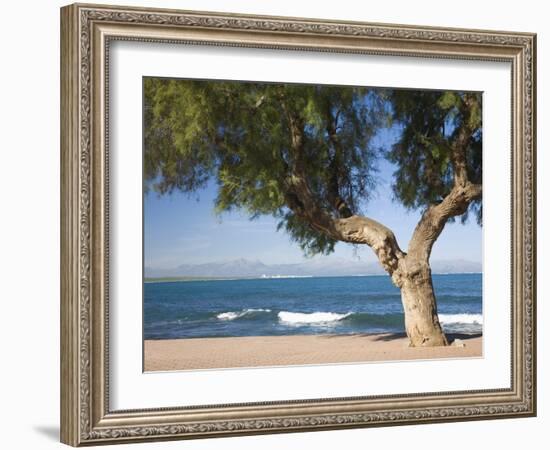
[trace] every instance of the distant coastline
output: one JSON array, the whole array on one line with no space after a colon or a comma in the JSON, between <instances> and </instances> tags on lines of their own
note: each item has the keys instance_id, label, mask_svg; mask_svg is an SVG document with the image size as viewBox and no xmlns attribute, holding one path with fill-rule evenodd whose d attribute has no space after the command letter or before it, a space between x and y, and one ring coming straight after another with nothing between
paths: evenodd
<instances>
[{"instance_id":1,"label":"distant coastline","mask_svg":"<svg viewBox=\"0 0 550 450\"><path fill-rule=\"evenodd\" d=\"M180 277L144 277L142 282L147 283L182 282L209 281L226 281L249 280L260 280L264 279L268 280L287 279L320 278L334 278L357 277L385 277L385 274L354 274L350 275L286 275L264 276L253 276L231 277L210 277L206 276L202 277L198 276L188 277L184 276ZM442 272L440 273L434 272L433 275L459 275L482 274L481 270L480 272Z\"/></svg>"},{"instance_id":2,"label":"distant coastline","mask_svg":"<svg viewBox=\"0 0 550 450\"><path fill-rule=\"evenodd\" d=\"M294 263L265 263L259 260L253 260L241 258L231 260L213 261L202 263L189 263L170 268L159 268L152 265L144 265L144 278L148 281L159 281L163 280L174 281L220 280L241 279L268 279L314 277L367 276L387 275L378 261L368 261L352 259L327 257L321 257ZM451 259L447 260L435 260L431 262L432 274L463 274L482 273L482 263L458 259Z\"/></svg>"}]
</instances>

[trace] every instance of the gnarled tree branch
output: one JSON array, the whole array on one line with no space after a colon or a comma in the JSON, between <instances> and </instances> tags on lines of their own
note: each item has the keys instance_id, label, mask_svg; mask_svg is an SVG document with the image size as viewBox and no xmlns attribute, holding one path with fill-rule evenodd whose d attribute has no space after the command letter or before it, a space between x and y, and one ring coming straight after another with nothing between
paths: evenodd
<instances>
[{"instance_id":1,"label":"gnarled tree branch","mask_svg":"<svg viewBox=\"0 0 550 450\"><path fill-rule=\"evenodd\" d=\"M408 254L427 261L430 255L434 243L441 233L445 225L450 218L464 214L467 210L472 201L479 199L482 195L482 185L472 183L469 179L467 169L467 154L475 129L471 115L473 114L473 104L477 101L474 96L466 95L463 100L462 110L464 117L461 125L451 145L451 164L453 169L454 181L453 187L447 196L438 204L429 206L423 214L414 231L408 250Z\"/></svg>"},{"instance_id":2,"label":"gnarled tree branch","mask_svg":"<svg viewBox=\"0 0 550 450\"><path fill-rule=\"evenodd\" d=\"M385 270L391 275L397 270L399 261L405 255L400 248L393 232L382 224L370 218L356 215L345 217L335 218L326 210L322 208L309 187L303 161L304 131L301 122L297 117L287 114L291 131L291 146L292 160L289 165L290 173L285 183L285 200L290 209L298 216L303 219L315 229L335 240L357 244L366 244L372 248Z\"/></svg>"},{"instance_id":3,"label":"gnarled tree branch","mask_svg":"<svg viewBox=\"0 0 550 450\"><path fill-rule=\"evenodd\" d=\"M432 205L426 209L414 231L413 236L409 244L408 253L426 260L429 258L434 243L441 233L445 225L450 218L464 214L473 200L479 199L482 195L482 184L472 184L463 174L455 175L455 184L448 195L444 198L442 202L436 205Z\"/></svg>"},{"instance_id":4,"label":"gnarled tree branch","mask_svg":"<svg viewBox=\"0 0 550 450\"><path fill-rule=\"evenodd\" d=\"M481 197L482 193L482 189L481 185L469 183L468 181L465 186L455 186L442 202L436 205L430 206L423 214L419 222L414 231L408 250L408 254L426 260L429 258L433 244L441 233L447 221L452 217L464 214L472 201Z\"/></svg>"}]
</instances>

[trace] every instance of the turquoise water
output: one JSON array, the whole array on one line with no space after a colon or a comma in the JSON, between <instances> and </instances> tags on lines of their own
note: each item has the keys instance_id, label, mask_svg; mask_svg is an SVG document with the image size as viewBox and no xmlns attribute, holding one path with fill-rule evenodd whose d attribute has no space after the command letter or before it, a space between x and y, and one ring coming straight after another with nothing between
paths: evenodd
<instances>
[{"instance_id":1,"label":"turquoise water","mask_svg":"<svg viewBox=\"0 0 550 450\"><path fill-rule=\"evenodd\" d=\"M362 277L336 277L255 279L163 282L149 282L144 284L144 339L278 335L375 333L384 332L404 332L404 321L400 293L387 276L366 276ZM440 320L446 332L473 334L482 332L482 274L450 274L433 276Z\"/></svg>"}]
</instances>

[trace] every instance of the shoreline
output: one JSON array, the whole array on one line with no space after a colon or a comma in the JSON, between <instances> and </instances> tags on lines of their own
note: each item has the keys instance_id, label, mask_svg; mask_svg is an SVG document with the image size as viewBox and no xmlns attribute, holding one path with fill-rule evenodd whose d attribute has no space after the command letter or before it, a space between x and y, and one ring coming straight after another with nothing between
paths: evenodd
<instances>
[{"instance_id":1,"label":"shoreline","mask_svg":"<svg viewBox=\"0 0 550 450\"><path fill-rule=\"evenodd\" d=\"M447 334L450 343L459 338L464 346L432 347L428 348L420 347L414 348L408 347L408 340L403 333L381 333L377 334L346 334L266 336L197 338L156 340L144 340L144 372L159 371L241 368L371 362L461 358L473 358L482 356L482 335Z\"/></svg>"}]
</instances>

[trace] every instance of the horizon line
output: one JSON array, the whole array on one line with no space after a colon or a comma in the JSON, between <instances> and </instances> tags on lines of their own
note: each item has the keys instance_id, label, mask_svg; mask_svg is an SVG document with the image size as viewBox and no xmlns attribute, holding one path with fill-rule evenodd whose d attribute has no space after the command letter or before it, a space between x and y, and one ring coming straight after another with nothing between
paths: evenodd
<instances>
[{"instance_id":1,"label":"horizon line","mask_svg":"<svg viewBox=\"0 0 550 450\"><path fill-rule=\"evenodd\" d=\"M217 259L204 262L186 262L178 263L177 265L168 267L160 267L143 263L143 269L164 270L176 269L184 265L197 266L201 265L225 263L232 263L238 261L243 261L257 263L267 266L274 265L293 265L306 264L310 262L313 262L315 257L297 262L276 262L266 263L259 259L254 259L242 257L235 257L237 258L225 259ZM454 259L435 259L429 263L440 263L445 262L449 263L456 262L461 262L484 265L482 261L477 261L469 259L459 258ZM341 261L343 260L347 262L354 263L379 264L379 261L375 260L370 260L348 259L340 257L332 258L332 260L337 259ZM330 258L330 256L321 256L318 258Z\"/></svg>"}]
</instances>

